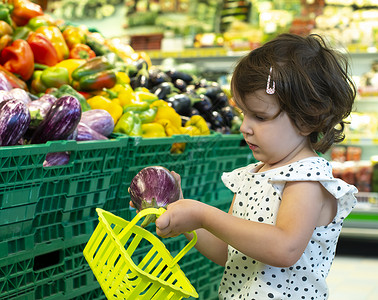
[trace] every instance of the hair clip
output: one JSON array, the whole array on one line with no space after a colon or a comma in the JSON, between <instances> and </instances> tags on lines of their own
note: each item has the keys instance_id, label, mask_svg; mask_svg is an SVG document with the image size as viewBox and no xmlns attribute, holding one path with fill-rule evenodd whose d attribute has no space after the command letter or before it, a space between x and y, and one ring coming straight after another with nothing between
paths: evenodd
<instances>
[{"instance_id":1,"label":"hair clip","mask_svg":"<svg viewBox=\"0 0 378 300\"><path fill-rule=\"evenodd\" d=\"M270 67L269 73L267 81L266 92L267 94L271 95L275 93L275 83L272 79L272 87L270 87L271 75L272 71L272 67Z\"/></svg>"}]
</instances>

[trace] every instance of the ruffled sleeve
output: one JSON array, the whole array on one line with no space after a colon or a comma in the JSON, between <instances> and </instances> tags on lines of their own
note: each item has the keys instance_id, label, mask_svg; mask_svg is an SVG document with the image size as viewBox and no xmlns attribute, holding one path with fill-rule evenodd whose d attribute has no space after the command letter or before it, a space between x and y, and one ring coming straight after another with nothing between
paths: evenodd
<instances>
[{"instance_id":1,"label":"ruffled sleeve","mask_svg":"<svg viewBox=\"0 0 378 300\"><path fill-rule=\"evenodd\" d=\"M317 181L321 183L327 191L335 197L338 201L338 211L335 219L340 220L346 218L355 206L357 202L357 198L353 195L358 192L356 187L347 183L340 179L333 177L332 168L329 162L322 158L311 158L297 163L296 167L289 165L286 170L277 174L270 179L271 184L275 185L284 186L284 182L297 181Z\"/></svg>"},{"instance_id":2,"label":"ruffled sleeve","mask_svg":"<svg viewBox=\"0 0 378 300\"><path fill-rule=\"evenodd\" d=\"M258 165L258 163L254 164L252 164L248 166L242 167L234 170L230 172L225 172L223 173L221 178L226 187L230 189L233 193L237 193L239 189L244 177L248 171L252 169Z\"/></svg>"}]
</instances>

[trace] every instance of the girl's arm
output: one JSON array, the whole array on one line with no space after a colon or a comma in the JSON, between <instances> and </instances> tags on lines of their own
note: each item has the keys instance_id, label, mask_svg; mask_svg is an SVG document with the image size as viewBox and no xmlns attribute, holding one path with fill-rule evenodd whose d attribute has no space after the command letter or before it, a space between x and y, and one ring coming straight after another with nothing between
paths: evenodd
<instances>
[{"instance_id":1,"label":"girl's arm","mask_svg":"<svg viewBox=\"0 0 378 300\"><path fill-rule=\"evenodd\" d=\"M209 259L215 263L219 265L224 266L227 260L227 252L228 244L223 241L205 229L201 228L196 230L197 236L197 241L195 247L196 249ZM183 233L190 241L193 235L187 233ZM231 206L228 213L231 214L234 200L235 196L234 197Z\"/></svg>"},{"instance_id":2,"label":"girl's arm","mask_svg":"<svg viewBox=\"0 0 378 300\"><path fill-rule=\"evenodd\" d=\"M275 266L287 267L293 265L302 255L310 239L315 227L319 225L319 221L322 214L329 215L326 225L334 218L329 211L329 206L326 202L332 200L327 191L317 182L292 182L286 184L283 194L275 225L251 221L239 218L208 205L194 200L183 199L169 205L167 211L156 220L157 234L163 237L173 236L200 228L204 229L225 243L232 246L248 256L265 263ZM203 252L216 250L207 250L205 237L201 234L200 248ZM214 247L209 243L207 248Z\"/></svg>"}]
</instances>

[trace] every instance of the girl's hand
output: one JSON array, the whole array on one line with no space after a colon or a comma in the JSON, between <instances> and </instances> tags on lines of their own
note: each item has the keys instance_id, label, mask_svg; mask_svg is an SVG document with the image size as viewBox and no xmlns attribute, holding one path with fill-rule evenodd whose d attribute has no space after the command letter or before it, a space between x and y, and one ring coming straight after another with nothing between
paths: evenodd
<instances>
[{"instance_id":1,"label":"girl's hand","mask_svg":"<svg viewBox=\"0 0 378 300\"><path fill-rule=\"evenodd\" d=\"M186 199L182 199L168 205L167 211L162 214L156 221L156 232L159 236L164 237L173 237L181 234L187 232L192 231L196 229L201 228L202 222L202 218L206 212L207 205L198 201Z\"/></svg>"},{"instance_id":2,"label":"girl's hand","mask_svg":"<svg viewBox=\"0 0 378 300\"><path fill-rule=\"evenodd\" d=\"M181 185L181 176L177 173L173 171L170 171L171 173L178 182L179 184L180 190L180 194L179 199L183 199L183 197L184 199L182 190Z\"/></svg>"}]
</instances>

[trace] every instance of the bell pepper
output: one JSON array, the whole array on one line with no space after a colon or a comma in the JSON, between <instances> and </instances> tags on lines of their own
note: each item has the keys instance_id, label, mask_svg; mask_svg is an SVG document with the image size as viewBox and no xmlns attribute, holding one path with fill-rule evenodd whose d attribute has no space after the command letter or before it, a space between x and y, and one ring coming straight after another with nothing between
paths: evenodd
<instances>
[{"instance_id":1,"label":"bell pepper","mask_svg":"<svg viewBox=\"0 0 378 300\"><path fill-rule=\"evenodd\" d=\"M41 80L42 70L35 70L33 74L31 84L31 89L32 93L37 94L41 93L45 93L47 89L47 86L44 85Z\"/></svg>"},{"instance_id":2,"label":"bell pepper","mask_svg":"<svg viewBox=\"0 0 378 300\"><path fill-rule=\"evenodd\" d=\"M194 126L190 126L191 125L187 126L184 126L180 128L181 135L182 134L186 134L192 136L201 135L201 131L196 127Z\"/></svg>"},{"instance_id":3,"label":"bell pepper","mask_svg":"<svg viewBox=\"0 0 378 300\"><path fill-rule=\"evenodd\" d=\"M2 20L0 20L0 36L9 35L13 35L13 28L6 22Z\"/></svg>"},{"instance_id":4,"label":"bell pepper","mask_svg":"<svg viewBox=\"0 0 378 300\"><path fill-rule=\"evenodd\" d=\"M159 100L157 96L154 94L148 91L135 91L135 95L138 100L140 101L144 101L150 103L155 102L153 101Z\"/></svg>"},{"instance_id":5,"label":"bell pepper","mask_svg":"<svg viewBox=\"0 0 378 300\"><path fill-rule=\"evenodd\" d=\"M0 3L0 20L2 20L6 22L7 24L12 25L11 13L12 13L14 7L12 5L5 3Z\"/></svg>"},{"instance_id":6,"label":"bell pepper","mask_svg":"<svg viewBox=\"0 0 378 300\"><path fill-rule=\"evenodd\" d=\"M0 63L5 67L9 72L18 74L22 79L26 81L26 80L30 79L33 74L34 68L34 56L31 48L28 43L24 40L18 39L13 42L10 46L5 47L1 53Z\"/></svg>"},{"instance_id":7,"label":"bell pepper","mask_svg":"<svg viewBox=\"0 0 378 300\"><path fill-rule=\"evenodd\" d=\"M6 34L6 35L1 36L0 41L0 52L6 47L10 45L11 45L12 41L12 37L11 36Z\"/></svg>"},{"instance_id":8,"label":"bell pepper","mask_svg":"<svg viewBox=\"0 0 378 300\"><path fill-rule=\"evenodd\" d=\"M134 115L134 125L131 131L128 135L131 136L142 136L143 132L142 131L142 123L138 116L139 115Z\"/></svg>"},{"instance_id":9,"label":"bell pepper","mask_svg":"<svg viewBox=\"0 0 378 300\"><path fill-rule=\"evenodd\" d=\"M28 91L28 88L26 83L22 80L6 69L2 66L0 64L0 71L6 78L9 81L13 88L20 88L24 90Z\"/></svg>"},{"instance_id":10,"label":"bell pepper","mask_svg":"<svg viewBox=\"0 0 378 300\"><path fill-rule=\"evenodd\" d=\"M117 94L117 99L118 99L121 106L123 107L124 105L131 104L135 99L134 91L133 90L129 84L125 85L117 84L116 84L113 88L109 89Z\"/></svg>"},{"instance_id":11,"label":"bell pepper","mask_svg":"<svg viewBox=\"0 0 378 300\"><path fill-rule=\"evenodd\" d=\"M160 108L159 106L155 119L155 121L157 121L161 119L165 119L169 120L172 124L174 126L177 128L181 127L182 124L181 117L172 107L168 106L161 106Z\"/></svg>"},{"instance_id":12,"label":"bell pepper","mask_svg":"<svg viewBox=\"0 0 378 300\"><path fill-rule=\"evenodd\" d=\"M77 84L78 89L84 91L93 91L100 90L104 88L112 88L116 83L116 76L114 70L106 70L97 73L85 76L80 78Z\"/></svg>"},{"instance_id":13,"label":"bell pepper","mask_svg":"<svg viewBox=\"0 0 378 300\"><path fill-rule=\"evenodd\" d=\"M166 119L160 119L156 121L156 122L160 124L164 127L165 132L167 136L178 135L182 134L180 128L182 127L177 127L172 124L170 120ZM178 154L183 152L185 150L186 144L187 143L173 143L171 148L170 151L172 153Z\"/></svg>"},{"instance_id":14,"label":"bell pepper","mask_svg":"<svg viewBox=\"0 0 378 300\"><path fill-rule=\"evenodd\" d=\"M38 16L37 16L30 19L26 25L29 28L33 31L42 26L50 26L54 25L54 21L52 17L46 14Z\"/></svg>"},{"instance_id":15,"label":"bell pepper","mask_svg":"<svg viewBox=\"0 0 378 300\"><path fill-rule=\"evenodd\" d=\"M31 29L25 26L21 26L16 28L15 29L12 36L14 40L21 39L26 40L31 31Z\"/></svg>"},{"instance_id":16,"label":"bell pepper","mask_svg":"<svg viewBox=\"0 0 378 300\"><path fill-rule=\"evenodd\" d=\"M31 19L35 17L40 16L44 14L41 6L28 0L10 0L11 4L15 7L14 8L11 15L12 20L16 23L17 26L25 26L29 21Z\"/></svg>"},{"instance_id":17,"label":"bell pepper","mask_svg":"<svg viewBox=\"0 0 378 300\"><path fill-rule=\"evenodd\" d=\"M69 50L64 38L60 30L57 26L41 26L35 30L35 32L43 34L48 40L50 40L56 50L56 51L58 55L58 60L61 61L68 58L69 54Z\"/></svg>"},{"instance_id":18,"label":"bell pepper","mask_svg":"<svg viewBox=\"0 0 378 300\"><path fill-rule=\"evenodd\" d=\"M198 115L194 115L190 117L190 118L185 124L185 126L193 126L199 129L201 135L209 135L210 133L209 127L208 126L205 120L202 116Z\"/></svg>"},{"instance_id":19,"label":"bell pepper","mask_svg":"<svg viewBox=\"0 0 378 300\"><path fill-rule=\"evenodd\" d=\"M130 83L130 77L124 72L118 72L116 73L117 79L117 84L125 85L129 85Z\"/></svg>"},{"instance_id":20,"label":"bell pepper","mask_svg":"<svg viewBox=\"0 0 378 300\"><path fill-rule=\"evenodd\" d=\"M105 57L101 56L98 56L88 60L83 64L72 72L72 76L73 80L79 81L82 77L89 75L90 75L103 71L113 69L114 67Z\"/></svg>"},{"instance_id":21,"label":"bell pepper","mask_svg":"<svg viewBox=\"0 0 378 300\"><path fill-rule=\"evenodd\" d=\"M41 77L40 78L42 83L48 88L53 87L59 88L60 86L69 84L69 79L68 70L62 67L59 67L53 66L42 71Z\"/></svg>"},{"instance_id":22,"label":"bell pepper","mask_svg":"<svg viewBox=\"0 0 378 300\"><path fill-rule=\"evenodd\" d=\"M87 100L92 109L103 109L109 112L112 117L114 121L114 124L116 124L118 120L121 116L123 113L122 107L115 102L114 102L107 98L103 96L98 95L93 97L92 97Z\"/></svg>"},{"instance_id":23,"label":"bell pepper","mask_svg":"<svg viewBox=\"0 0 378 300\"><path fill-rule=\"evenodd\" d=\"M121 133L126 134L128 135L131 131L134 125L135 118L135 114L131 111L128 111L121 116L115 126L113 132L117 133Z\"/></svg>"},{"instance_id":24,"label":"bell pepper","mask_svg":"<svg viewBox=\"0 0 378 300\"><path fill-rule=\"evenodd\" d=\"M69 49L72 49L74 45L78 44L82 44L85 43L86 37L86 32L83 28L70 25L63 30L63 36L66 42Z\"/></svg>"},{"instance_id":25,"label":"bell pepper","mask_svg":"<svg viewBox=\"0 0 378 300\"><path fill-rule=\"evenodd\" d=\"M57 98L59 98L65 95L68 95L73 96L78 99L81 105L82 111L87 111L91 109L91 107L84 96L73 88L73 87L67 84L65 84L61 86L53 92L51 93Z\"/></svg>"},{"instance_id":26,"label":"bell pepper","mask_svg":"<svg viewBox=\"0 0 378 300\"><path fill-rule=\"evenodd\" d=\"M142 124L142 137L145 138L153 138L166 137L165 129L164 128L161 124L153 122L154 123L150 123Z\"/></svg>"},{"instance_id":27,"label":"bell pepper","mask_svg":"<svg viewBox=\"0 0 378 300\"><path fill-rule=\"evenodd\" d=\"M132 111L136 113L142 112L147 110L150 107L148 103L146 102L133 102L129 104L123 106L123 111L124 113L128 111Z\"/></svg>"},{"instance_id":28,"label":"bell pepper","mask_svg":"<svg viewBox=\"0 0 378 300\"><path fill-rule=\"evenodd\" d=\"M88 32L86 36L86 44L95 52L97 56L102 56L110 52L111 52L109 48L106 44L105 42L106 40L100 33L96 32Z\"/></svg>"},{"instance_id":29,"label":"bell pepper","mask_svg":"<svg viewBox=\"0 0 378 300\"><path fill-rule=\"evenodd\" d=\"M75 44L71 49L69 55L70 58L79 59L90 59L95 57L96 55L95 53L88 45L79 43L77 44Z\"/></svg>"},{"instance_id":30,"label":"bell pepper","mask_svg":"<svg viewBox=\"0 0 378 300\"><path fill-rule=\"evenodd\" d=\"M138 113L138 115L143 125L145 123L149 123L153 122L156 116L157 110L156 106L155 108L149 108L143 111Z\"/></svg>"},{"instance_id":31,"label":"bell pepper","mask_svg":"<svg viewBox=\"0 0 378 300\"><path fill-rule=\"evenodd\" d=\"M28 37L27 41L31 48L33 52L34 58L35 63L43 64L49 66L55 66L58 62L58 55L52 43L43 35L35 32L31 32Z\"/></svg>"},{"instance_id":32,"label":"bell pepper","mask_svg":"<svg viewBox=\"0 0 378 300\"><path fill-rule=\"evenodd\" d=\"M67 59L62 61L61 61L54 66L59 67L63 67L67 69L69 74L70 81L72 80L72 76L71 75L74 70L86 62L86 60L82 59Z\"/></svg>"}]
</instances>

